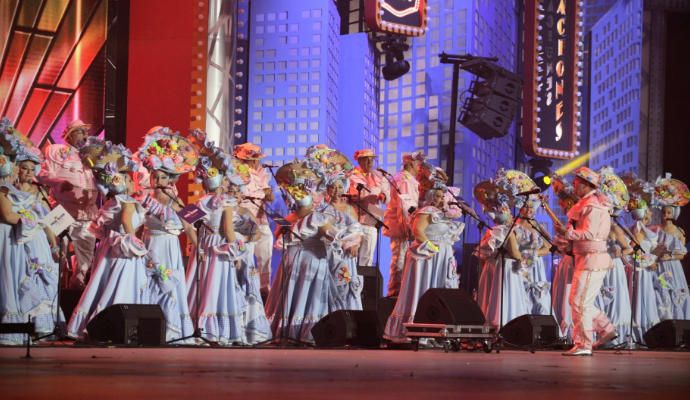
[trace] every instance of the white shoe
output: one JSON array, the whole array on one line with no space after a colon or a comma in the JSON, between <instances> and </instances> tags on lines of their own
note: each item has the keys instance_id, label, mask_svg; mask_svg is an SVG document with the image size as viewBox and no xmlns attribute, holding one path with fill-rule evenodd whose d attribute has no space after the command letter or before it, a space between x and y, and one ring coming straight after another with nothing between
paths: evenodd
<instances>
[{"instance_id":1,"label":"white shoe","mask_svg":"<svg viewBox=\"0 0 690 400\"><path fill-rule=\"evenodd\" d=\"M562 355L567 356L592 356L592 351L593 350L589 349L582 348L575 346L566 352L562 353Z\"/></svg>"},{"instance_id":2,"label":"white shoe","mask_svg":"<svg viewBox=\"0 0 690 400\"><path fill-rule=\"evenodd\" d=\"M617 333L615 331L611 331L607 333L606 333L599 338L595 343L593 346L594 348L598 348L603 346L618 337Z\"/></svg>"}]
</instances>

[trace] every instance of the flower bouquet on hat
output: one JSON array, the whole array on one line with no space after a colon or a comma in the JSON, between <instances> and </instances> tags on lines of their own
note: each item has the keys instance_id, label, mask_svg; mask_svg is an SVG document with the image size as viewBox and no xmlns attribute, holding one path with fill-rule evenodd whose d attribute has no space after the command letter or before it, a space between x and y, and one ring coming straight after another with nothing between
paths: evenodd
<instances>
[{"instance_id":1,"label":"flower bouquet on hat","mask_svg":"<svg viewBox=\"0 0 690 400\"><path fill-rule=\"evenodd\" d=\"M138 169L138 165L134 160L131 151L121 144L114 145L112 142L103 140L96 137L89 137L85 145L80 150L80 155L83 163L94 171L95 176L98 189L104 194L123 194L126 190L126 186L125 177L121 174L126 173L134 172Z\"/></svg>"},{"instance_id":2,"label":"flower bouquet on hat","mask_svg":"<svg viewBox=\"0 0 690 400\"><path fill-rule=\"evenodd\" d=\"M528 175L521 171L509 169L507 170L502 168L498 170L494 183L496 186L502 189L502 191L508 194L510 205L516 207L521 208L524 204L526 197L524 196L518 196L519 193L526 192L537 188L536 184ZM539 206L539 200L536 196L531 198L528 204L532 206Z\"/></svg>"},{"instance_id":3,"label":"flower bouquet on hat","mask_svg":"<svg viewBox=\"0 0 690 400\"><path fill-rule=\"evenodd\" d=\"M679 180L672 178L670 173L666 173L663 177L658 177L654 185L655 196L658 202L658 206L664 207L665 206L669 206L682 207L688 204L690 200L690 191L685 183Z\"/></svg>"},{"instance_id":4,"label":"flower bouquet on hat","mask_svg":"<svg viewBox=\"0 0 690 400\"><path fill-rule=\"evenodd\" d=\"M209 140L205 132L197 129L191 131L189 136L190 142L195 148L199 156L199 161L196 166L195 173L198 179L202 181L206 190L211 191L215 190L221 186L223 178L227 178L231 184L240 187L246 185L249 181L249 175L247 170L244 174L240 168L240 163L220 148L216 146L214 142Z\"/></svg>"},{"instance_id":5,"label":"flower bouquet on hat","mask_svg":"<svg viewBox=\"0 0 690 400\"><path fill-rule=\"evenodd\" d=\"M604 167L599 171L600 181L600 192L607 197L613 208L612 214L616 216L626 209L630 199L627 187L622 179L616 175L611 167Z\"/></svg>"},{"instance_id":6,"label":"flower bouquet on hat","mask_svg":"<svg viewBox=\"0 0 690 400\"><path fill-rule=\"evenodd\" d=\"M656 199L654 187L651 183L641 179L631 172L629 172L622 175L621 178L627 188L629 195L629 199L627 207L633 218L637 221L641 221L643 218L648 208L654 206Z\"/></svg>"},{"instance_id":7,"label":"flower bouquet on hat","mask_svg":"<svg viewBox=\"0 0 690 400\"><path fill-rule=\"evenodd\" d=\"M15 156L21 147L34 147L33 143L25 136L18 131L12 124L9 119L5 117L0 120L0 153L10 157Z\"/></svg>"},{"instance_id":8,"label":"flower bouquet on hat","mask_svg":"<svg viewBox=\"0 0 690 400\"><path fill-rule=\"evenodd\" d=\"M289 206L296 205L302 207L312 204L313 199L312 194L317 191L321 183L321 180L314 171L302 162L296 161L288 163L280 167L276 173L276 181L280 187L284 189L291 197L285 200L291 203Z\"/></svg>"},{"instance_id":9,"label":"flower bouquet on hat","mask_svg":"<svg viewBox=\"0 0 690 400\"><path fill-rule=\"evenodd\" d=\"M147 169L152 170L161 170L169 174L178 175L194 171L199 160L198 154L196 148L184 137L177 132L173 132L166 126L146 135L144 139L144 143L138 151L137 155Z\"/></svg>"}]
</instances>

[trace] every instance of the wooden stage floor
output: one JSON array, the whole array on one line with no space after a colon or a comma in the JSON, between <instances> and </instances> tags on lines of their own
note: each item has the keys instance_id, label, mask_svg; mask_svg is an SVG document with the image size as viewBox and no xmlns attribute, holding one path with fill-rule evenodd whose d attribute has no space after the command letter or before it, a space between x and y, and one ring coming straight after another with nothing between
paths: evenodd
<instances>
[{"instance_id":1,"label":"wooden stage floor","mask_svg":"<svg viewBox=\"0 0 690 400\"><path fill-rule=\"evenodd\" d=\"M593 357L575 358L563 357L556 351L528 352L503 350L500 354L477 352L445 353L441 350L364 350L274 349L174 348L104 348L40 347L32 349L32 360L23 359L23 348L0 348L0 395L2 399L171 399L204 400L214 398L253 400L260 399L407 399L434 400L443 398L464 399L554 399L583 398L630 399L639 398L659 400L690 398L690 352L618 352L598 351Z\"/></svg>"}]
</instances>

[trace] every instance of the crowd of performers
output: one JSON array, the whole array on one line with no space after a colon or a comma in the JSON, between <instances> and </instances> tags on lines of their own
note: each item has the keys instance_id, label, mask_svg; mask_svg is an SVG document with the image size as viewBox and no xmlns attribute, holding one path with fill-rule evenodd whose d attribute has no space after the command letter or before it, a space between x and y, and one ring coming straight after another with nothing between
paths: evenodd
<instances>
[{"instance_id":1,"label":"crowd of performers","mask_svg":"<svg viewBox=\"0 0 690 400\"><path fill-rule=\"evenodd\" d=\"M192 334L198 326L202 339L222 345L251 345L279 336L313 343L311 327L334 310L360 310L363 280L356 267L373 265L379 227L390 240L392 253L388 294L398 299L385 327L384 338L394 342L406 342L404 323L412 322L420 296L429 288L457 288L459 280L453 245L461 239L463 214L476 215L459 196L459 189L447 186L447 175L417 152L402 155L403 169L394 176L374 167L376 154L368 149L355 152L356 168L344 154L323 145L310 146L304 158L281 166L273 175L290 213L283 218L271 208L275 195L260 147L251 143L237 145L229 155L196 129L185 136L164 127L152 127L136 152L90 135L89 126L78 120L69 124L63 133L64 144L47 145L42 153L4 118L0 124L0 318L2 323L34 321L39 337L65 329L70 338L85 339L89 320L113 304L159 304L165 315L168 340L188 344L204 343ZM565 177L555 177L553 188L568 222L560 222L543 195L526 195L537 186L525 173L500 169L495 177L476 186L473 194L493 222L474 253L482 261L477 300L489 324L498 327L524 314L554 314L564 335L574 345L568 355L589 355L595 346L616 345L630 337L641 343L646 330L663 319L690 319L688 287L680 261L686 254L684 233L673 222L690 197L687 186L667 175L650 184L632 175L617 176L609 167L597 172L581 166L570 184ZM72 316L64 316L57 303L59 262L64 258L66 240L74 252L69 285L84 290ZM176 184L179 176L193 172L206 192L191 209L179 199ZM74 219L65 232L53 232L45 216L59 206ZM533 218L541 206L554 221L553 236ZM544 257L551 252L559 259L550 283ZM0 335L0 344L20 344L26 339L20 334ZM281 262L271 283L272 249L281 250ZM191 253L185 266L179 235L184 233ZM662 211L662 224L650 225L654 206ZM635 222L628 230L620 216L627 210ZM185 218L196 213L198 221Z\"/></svg>"}]
</instances>

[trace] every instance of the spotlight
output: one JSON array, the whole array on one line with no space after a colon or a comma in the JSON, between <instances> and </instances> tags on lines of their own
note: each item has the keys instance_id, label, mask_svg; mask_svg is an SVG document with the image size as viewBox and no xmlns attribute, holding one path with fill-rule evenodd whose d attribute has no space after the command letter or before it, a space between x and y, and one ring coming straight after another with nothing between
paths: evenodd
<instances>
[{"instance_id":1,"label":"spotlight","mask_svg":"<svg viewBox=\"0 0 690 400\"><path fill-rule=\"evenodd\" d=\"M403 36L398 36L388 35L378 40L382 41L381 49L385 56L385 64L382 69L382 74L385 80L394 80L402 76L410 70L410 63L404 59L404 52L408 50L409 46L406 42L406 38Z\"/></svg>"},{"instance_id":2,"label":"spotlight","mask_svg":"<svg viewBox=\"0 0 690 400\"><path fill-rule=\"evenodd\" d=\"M542 158L533 158L528 161L530 165L530 173L531 177L537 186L543 191L547 189L551 185L552 181L550 177L553 164L550 160Z\"/></svg>"}]
</instances>

